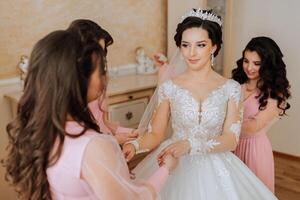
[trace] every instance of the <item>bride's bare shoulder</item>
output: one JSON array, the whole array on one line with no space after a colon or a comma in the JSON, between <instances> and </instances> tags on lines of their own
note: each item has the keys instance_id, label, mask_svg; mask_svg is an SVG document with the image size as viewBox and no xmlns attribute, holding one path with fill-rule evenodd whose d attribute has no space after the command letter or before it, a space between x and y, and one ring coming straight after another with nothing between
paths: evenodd
<instances>
[{"instance_id":1,"label":"bride's bare shoulder","mask_svg":"<svg viewBox=\"0 0 300 200\"><path fill-rule=\"evenodd\" d=\"M172 79L172 82L175 83L179 84L185 82L186 78L186 74L181 74Z\"/></svg>"},{"instance_id":2,"label":"bride's bare shoulder","mask_svg":"<svg viewBox=\"0 0 300 200\"><path fill-rule=\"evenodd\" d=\"M213 78L215 83L219 83L220 84L224 83L229 80L229 79L221 75L216 72L215 71Z\"/></svg>"}]
</instances>

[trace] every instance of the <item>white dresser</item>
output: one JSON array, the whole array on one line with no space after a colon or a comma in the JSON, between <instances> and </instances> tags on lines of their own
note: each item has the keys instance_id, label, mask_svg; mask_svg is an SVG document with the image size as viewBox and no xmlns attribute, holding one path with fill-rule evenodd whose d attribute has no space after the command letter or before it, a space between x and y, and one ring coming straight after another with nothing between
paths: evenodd
<instances>
[{"instance_id":1,"label":"white dresser","mask_svg":"<svg viewBox=\"0 0 300 200\"><path fill-rule=\"evenodd\" d=\"M107 115L109 121L116 122L125 127L130 127L135 128L137 127L147 105L155 89L157 82L157 75L130 75L117 77L109 81L107 90L108 102L108 117ZM17 112L17 108L18 102L22 95L22 92L16 92L12 93L5 94L5 97L9 100L11 107L13 117L15 117Z\"/></svg>"}]
</instances>

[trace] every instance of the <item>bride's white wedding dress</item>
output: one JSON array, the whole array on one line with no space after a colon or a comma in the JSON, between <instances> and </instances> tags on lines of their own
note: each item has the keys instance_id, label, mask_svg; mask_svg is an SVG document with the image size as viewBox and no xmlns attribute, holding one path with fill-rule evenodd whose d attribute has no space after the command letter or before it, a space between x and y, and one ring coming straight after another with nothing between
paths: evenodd
<instances>
[{"instance_id":1,"label":"bride's white wedding dress","mask_svg":"<svg viewBox=\"0 0 300 200\"><path fill-rule=\"evenodd\" d=\"M171 174L161 193L161 200L262 200L277 199L261 181L249 170L245 164L241 161L230 151L222 153L210 153L202 149L181 157L178 166ZM212 148L219 143L207 138L213 138L222 134L226 117L227 107L229 100L239 101L240 95L240 85L236 82L232 80L228 80L222 85L212 91L202 102L198 102L190 91L180 86L175 84L172 80L168 80L159 87L158 92L158 96L159 102L166 100L169 101L171 116L171 121L173 132L170 138L166 140L155 150L146 157L133 171L136 175L137 179L141 178L143 179L147 178L158 168L157 159L157 155L163 148L179 139L185 138L189 135L195 135L194 139L210 148Z\"/></svg>"}]
</instances>

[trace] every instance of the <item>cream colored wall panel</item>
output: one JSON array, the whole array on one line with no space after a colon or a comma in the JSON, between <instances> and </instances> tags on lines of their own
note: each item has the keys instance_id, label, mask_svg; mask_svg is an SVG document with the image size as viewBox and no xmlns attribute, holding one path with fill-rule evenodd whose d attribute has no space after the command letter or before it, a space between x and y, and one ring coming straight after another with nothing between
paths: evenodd
<instances>
[{"instance_id":1,"label":"cream colored wall panel","mask_svg":"<svg viewBox=\"0 0 300 200\"><path fill-rule=\"evenodd\" d=\"M21 55L25 54L29 55L34 44L49 32L54 30L67 28L71 21L80 18L86 18L91 19L98 23L110 32L114 39L115 43L109 49L108 60L109 66L113 66L135 62L135 49L139 46L143 46L148 54L151 55L156 52L166 52L166 30L167 0L105 0L91 0L87 1L73 0L29 0L12 0L8 1L0 1L0 79L16 76L17 72L16 67Z\"/></svg>"}]
</instances>

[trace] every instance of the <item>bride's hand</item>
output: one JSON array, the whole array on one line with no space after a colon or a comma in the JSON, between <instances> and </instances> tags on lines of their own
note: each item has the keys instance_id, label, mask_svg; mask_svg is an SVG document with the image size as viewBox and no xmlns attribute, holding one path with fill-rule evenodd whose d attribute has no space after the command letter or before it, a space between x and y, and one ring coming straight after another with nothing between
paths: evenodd
<instances>
[{"instance_id":1,"label":"bride's hand","mask_svg":"<svg viewBox=\"0 0 300 200\"><path fill-rule=\"evenodd\" d=\"M166 155L170 154L176 158L178 158L182 156L183 155L187 154L190 150L190 144L188 140L180 140L176 142L171 144L166 147L159 153L158 158L157 158L159 163L161 162Z\"/></svg>"},{"instance_id":2,"label":"bride's hand","mask_svg":"<svg viewBox=\"0 0 300 200\"><path fill-rule=\"evenodd\" d=\"M124 144L122 149L123 153L124 156L127 162L129 162L134 156L136 152L134 151L136 151L134 146L132 145L134 144L127 143L129 144Z\"/></svg>"}]
</instances>

